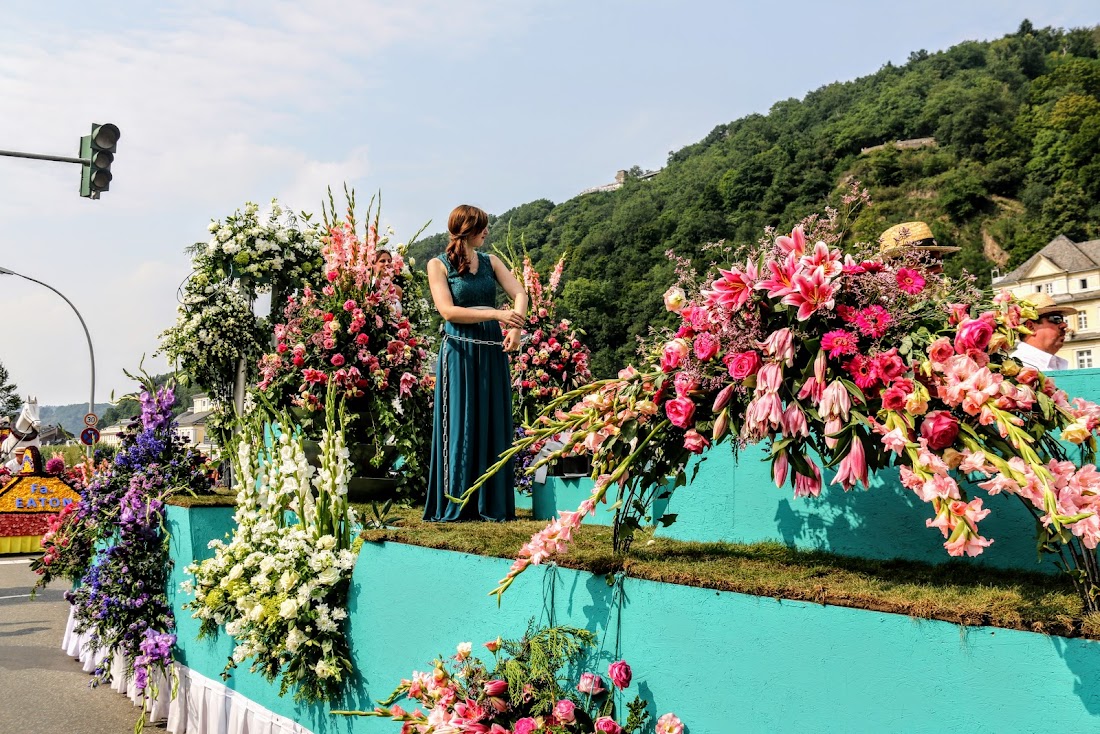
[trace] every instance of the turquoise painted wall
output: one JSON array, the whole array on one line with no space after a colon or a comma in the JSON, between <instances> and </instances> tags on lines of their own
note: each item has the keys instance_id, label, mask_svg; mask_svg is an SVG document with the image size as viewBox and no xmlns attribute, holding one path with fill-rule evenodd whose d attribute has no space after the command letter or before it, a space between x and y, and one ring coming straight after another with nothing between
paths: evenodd
<instances>
[{"instance_id":1,"label":"turquoise painted wall","mask_svg":"<svg viewBox=\"0 0 1100 734\"><path fill-rule=\"evenodd\" d=\"M841 554L879 559L903 558L934 563L949 562L940 533L924 524L931 515L929 507L899 485L896 471L879 472L868 491L861 488L845 493L836 486L826 487L819 498L795 498L789 486L779 489L774 486L763 447L749 447L734 459L729 443L711 450L688 468L689 477L697 464L700 470L690 486L679 488L667 503L659 503L655 514L676 513L676 523L658 530L659 535L682 540L744 542L779 541L796 548L825 550ZM982 532L995 541L981 556L964 561L993 567L1055 573L1059 571L1049 557L1040 563L1035 550L1035 527L1033 518L1016 497L988 496L981 489L971 488L993 512L981 524ZM531 505L537 518L552 518L557 510L572 510L592 492L592 480L549 478L546 485L536 485ZM1053 372L1058 385L1072 396L1100 402L1100 369ZM609 525L613 515L602 505L592 522Z\"/></svg>"},{"instance_id":2,"label":"turquoise painted wall","mask_svg":"<svg viewBox=\"0 0 1100 734\"><path fill-rule=\"evenodd\" d=\"M593 667L603 674L609 661L625 657L635 670L629 698L639 691L657 715L673 709L688 725L689 734L726 734L732 732L987 732L1086 731L1100 725L1100 643L990 628L962 628L952 624L852 609L770 599L632 579L623 579L621 604L604 577L553 567L535 567L516 581L500 607L486 594L506 572L510 561L392 543L365 544L354 572L349 633L357 673L345 705L363 707L384 696L414 669L424 670L436 655L453 653L456 643L469 640L476 646L499 635L518 635L530 620L576 625L598 632L606 648ZM169 508L168 517L174 561L172 592L180 642L180 661L216 680L233 645L224 634L214 641L193 639L197 624L179 609L178 583L190 558L208 557L207 538L220 536L232 523L229 510ZM299 720L315 732L398 732L394 723L328 716L323 707L299 708L256 675L239 669L227 684L278 714Z\"/></svg>"}]
</instances>

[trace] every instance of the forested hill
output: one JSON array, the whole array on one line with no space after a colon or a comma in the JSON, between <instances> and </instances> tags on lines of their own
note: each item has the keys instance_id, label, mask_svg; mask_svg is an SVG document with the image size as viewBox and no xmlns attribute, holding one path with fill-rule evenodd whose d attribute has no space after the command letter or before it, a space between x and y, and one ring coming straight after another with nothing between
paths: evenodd
<instances>
[{"instance_id":1,"label":"forested hill","mask_svg":"<svg viewBox=\"0 0 1100 734\"><path fill-rule=\"evenodd\" d=\"M540 269L567 247L570 253L562 299L564 311L588 332L595 374L605 377L635 358L636 337L667 321L660 296L673 280L673 266L664 253L669 247L705 266L704 243L725 239L737 243L756 242L766 224L786 228L838 198L852 176L868 185L875 205L861 213L850 229L855 240L872 241L889 225L913 219L927 220L939 241L964 248L948 260L948 273L965 267L988 284L991 266L1014 267L1061 233L1077 241L1100 237L1100 29L1036 29L1024 20L1017 33L989 42L966 42L941 52L914 51L903 66L888 64L867 78L824 86L803 98L777 102L766 115L753 115L716 127L705 139L670 154L666 168L650 179L629 178L619 190L582 195L557 205L547 200L534 201L494 216L490 244L501 242L511 221L514 236L521 234ZM413 246L419 266L443 249L445 238L438 234ZM912 149L884 148L863 153L865 147L929 137L936 142Z\"/></svg>"}]
</instances>

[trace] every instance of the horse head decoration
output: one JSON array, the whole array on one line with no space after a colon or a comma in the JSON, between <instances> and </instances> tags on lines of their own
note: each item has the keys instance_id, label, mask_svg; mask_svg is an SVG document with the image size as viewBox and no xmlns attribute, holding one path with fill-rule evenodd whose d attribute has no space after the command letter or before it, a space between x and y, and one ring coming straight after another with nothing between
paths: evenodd
<instances>
[{"instance_id":1,"label":"horse head decoration","mask_svg":"<svg viewBox=\"0 0 1100 734\"><path fill-rule=\"evenodd\" d=\"M18 472L21 462L18 454L24 449L31 446L40 447L39 430L41 423L39 406L35 396L29 396L20 413L10 425L10 433L0 446L0 462L13 473Z\"/></svg>"}]
</instances>

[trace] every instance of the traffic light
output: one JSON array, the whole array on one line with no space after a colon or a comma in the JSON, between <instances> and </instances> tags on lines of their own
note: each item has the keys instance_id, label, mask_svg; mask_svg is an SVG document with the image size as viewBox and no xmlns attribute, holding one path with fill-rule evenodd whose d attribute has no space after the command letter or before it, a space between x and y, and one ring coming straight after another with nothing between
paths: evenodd
<instances>
[{"instance_id":1,"label":"traffic light","mask_svg":"<svg viewBox=\"0 0 1100 734\"><path fill-rule=\"evenodd\" d=\"M110 169L120 135L119 129L115 124L93 124L91 134L81 138L80 147L80 158L85 161L82 168L80 196L98 199L101 193L108 190L112 177Z\"/></svg>"}]
</instances>

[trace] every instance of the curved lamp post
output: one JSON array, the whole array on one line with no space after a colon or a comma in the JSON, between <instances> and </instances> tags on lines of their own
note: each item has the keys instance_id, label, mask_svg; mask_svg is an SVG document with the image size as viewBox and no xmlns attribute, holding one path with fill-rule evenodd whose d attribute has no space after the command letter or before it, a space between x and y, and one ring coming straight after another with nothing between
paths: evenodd
<instances>
[{"instance_id":1,"label":"curved lamp post","mask_svg":"<svg viewBox=\"0 0 1100 734\"><path fill-rule=\"evenodd\" d=\"M78 318L86 336L89 352L91 372L91 386L88 407L88 413L94 413L95 371L94 351L89 331L83 318L72 302L63 294L55 288L46 283L0 266L0 275L12 275L40 285L52 291L63 299L72 309ZM92 457L93 448L90 444L87 449L87 456Z\"/></svg>"}]
</instances>

